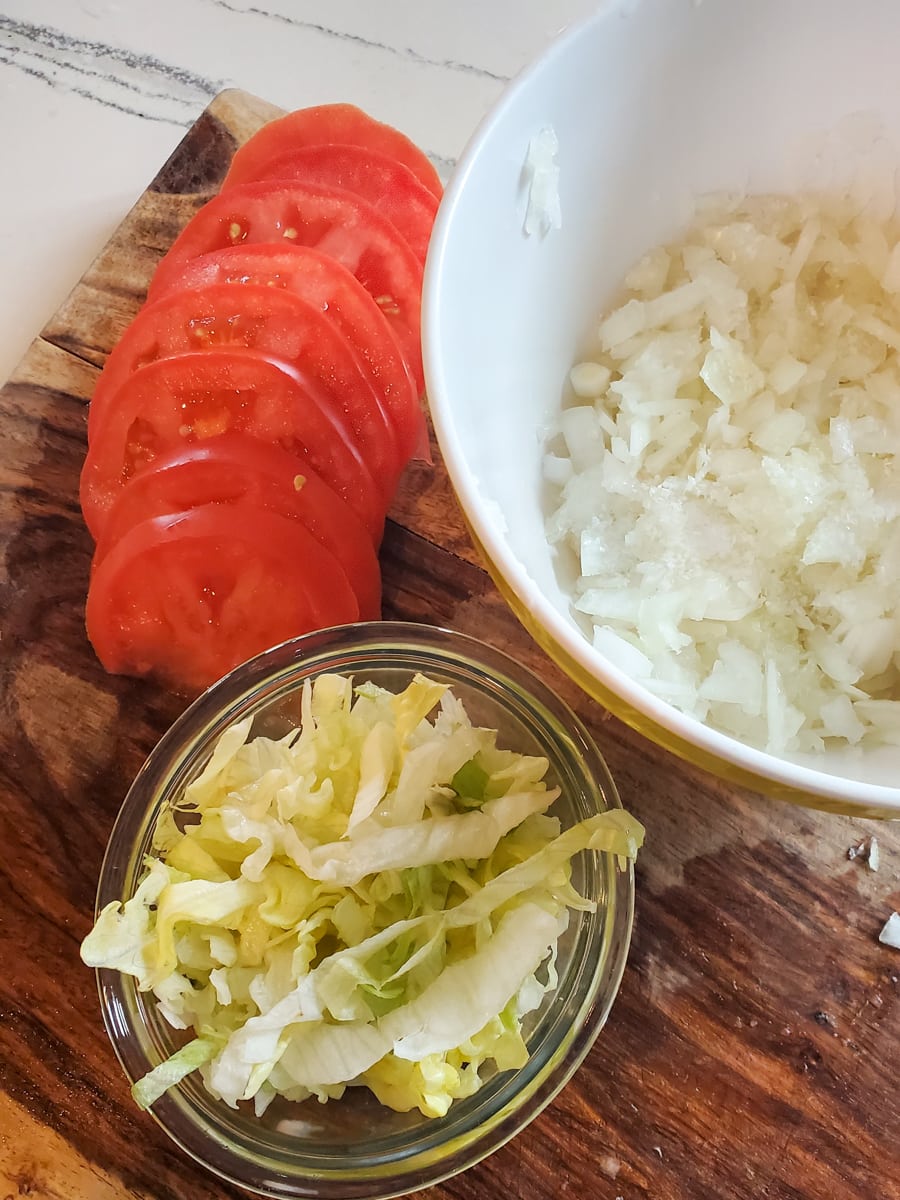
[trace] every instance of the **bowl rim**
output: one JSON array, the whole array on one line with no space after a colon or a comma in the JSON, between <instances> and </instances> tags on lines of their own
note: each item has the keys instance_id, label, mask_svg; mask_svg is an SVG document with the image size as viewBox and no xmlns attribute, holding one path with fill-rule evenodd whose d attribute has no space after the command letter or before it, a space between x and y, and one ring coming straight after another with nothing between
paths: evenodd
<instances>
[{"instance_id":1,"label":"bowl rim","mask_svg":"<svg viewBox=\"0 0 900 1200\"><path fill-rule=\"evenodd\" d=\"M428 665L398 665L397 658L430 655L436 668L445 662L449 673L481 668L485 695L517 712L526 709L529 720L555 737L562 764L590 781L582 802L607 809L622 808L618 790L594 737L570 707L531 667L484 641L443 627L406 622L374 622L329 628L289 640L240 665L196 699L157 742L126 794L108 840L97 888L96 910L131 894L140 872L142 856L165 798L183 785L193 754L201 760L243 704L249 715L309 677L331 669L352 672L356 661L373 668L428 671ZM580 933L597 953L593 962L583 949L568 968L579 988L560 1000L550 1043L540 1043L522 1089L512 1086L512 1076L488 1093L488 1106L474 1125L457 1122L434 1149L379 1164L368 1174L320 1169L279 1171L261 1150L259 1159L227 1144L212 1118L198 1116L185 1096L168 1097L148 1111L155 1121L181 1150L215 1175L252 1192L272 1197L359 1197L368 1200L397 1196L438 1183L481 1161L523 1130L559 1094L586 1056L609 1016L625 971L633 928L635 895L634 866L603 852L590 869L609 901ZM113 1051L132 1082L153 1065L146 1052L155 1035L150 1023L139 1020L145 1002L131 978L102 967L95 972L103 1020ZM246 1175L256 1168L270 1173L264 1180ZM184 729L193 729L194 738L182 738Z\"/></svg>"},{"instance_id":2,"label":"bowl rim","mask_svg":"<svg viewBox=\"0 0 900 1200\"><path fill-rule=\"evenodd\" d=\"M445 305L445 276L448 260L460 252L451 247L457 227L456 218L470 178L488 149L496 128L542 75L557 68L580 39L592 34L619 11L633 7L634 0L607 0L594 12L563 30L538 57L512 79L469 137L454 168L437 213L426 260L422 298L422 347L429 409L440 451L470 532L496 584L525 628L581 687L631 727L694 764L734 782L798 803L852 815L885 818L900 817L900 788L836 775L754 748L659 699L594 649L586 637L540 592L483 503L480 484L471 467L456 426L448 386L448 360L442 328Z\"/></svg>"}]
</instances>

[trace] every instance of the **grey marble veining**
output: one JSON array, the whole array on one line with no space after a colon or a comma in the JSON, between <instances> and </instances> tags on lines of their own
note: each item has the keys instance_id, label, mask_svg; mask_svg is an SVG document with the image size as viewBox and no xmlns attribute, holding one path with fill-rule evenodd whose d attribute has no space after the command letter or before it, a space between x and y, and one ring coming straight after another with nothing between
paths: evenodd
<instances>
[{"instance_id":1,"label":"grey marble veining","mask_svg":"<svg viewBox=\"0 0 900 1200\"><path fill-rule=\"evenodd\" d=\"M94 40L77 37L58 28L21 21L0 14L0 65L21 72L60 92L68 92L139 118L182 125L194 119L198 105L202 106L224 86L224 81L207 78L149 55Z\"/></svg>"},{"instance_id":2,"label":"grey marble veining","mask_svg":"<svg viewBox=\"0 0 900 1200\"><path fill-rule=\"evenodd\" d=\"M220 89L237 86L286 108L336 101L350 101L405 131L427 153L446 181L463 145L509 81L561 28L593 10L593 0L350 0L5 0L0 13L0 157L5 185L0 191L0 372L5 379L50 314L56 309L187 128Z\"/></svg>"}]
</instances>

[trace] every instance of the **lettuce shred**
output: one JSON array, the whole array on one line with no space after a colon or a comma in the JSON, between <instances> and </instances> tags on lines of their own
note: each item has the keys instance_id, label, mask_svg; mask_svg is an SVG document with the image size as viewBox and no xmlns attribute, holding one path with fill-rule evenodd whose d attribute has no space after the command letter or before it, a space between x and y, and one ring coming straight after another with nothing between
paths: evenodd
<instances>
[{"instance_id":1,"label":"lettuce shred","mask_svg":"<svg viewBox=\"0 0 900 1200\"><path fill-rule=\"evenodd\" d=\"M620 809L598 814L563 832L550 809L559 792L546 784L547 760L498 748L495 732L473 726L460 702L445 686L418 675L399 695L335 674L303 685L300 727L279 740L252 735L250 719L225 731L202 772L158 823L151 855L133 897L105 906L81 948L84 963L130 974L140 990L152 992L166 1021L194 1037L132 1087L135 1101L146 1108L194 1069L212 1094L229 1105L252 1100L258 1114L278 1095L291 1100L338 1098L348 1085L367 1086L385 1106L441 1117L454 1100L477 1091L484 1069L515 1069L528 1061L522 1021L556 985L555 948L572 910L592 907L571 885L570 859L587 848L634 858L644 836L640 823Z\"/></svg>"}]
</instances>

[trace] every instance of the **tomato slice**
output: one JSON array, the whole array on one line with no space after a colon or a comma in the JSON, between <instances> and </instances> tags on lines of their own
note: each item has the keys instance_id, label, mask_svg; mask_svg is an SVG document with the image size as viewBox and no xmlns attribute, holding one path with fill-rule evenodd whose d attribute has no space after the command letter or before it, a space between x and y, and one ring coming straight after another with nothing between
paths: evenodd
<instances>
[{"instance_id":1,"label":"tomato slice","mask_svg":"<svg viewBox=\"0 0 900 1200\"><path fill-rule=\"evenodd\" d=\"M291 151L264 164L254 181L295 181L344 188L372 204L394 225L420 261L424 264L439 201L402 163L374 150L352 145L314 145Z\"/></svg>"},{"instance_id":2,"label":"tomato slice","mask_svg":"<svg viewBox=\"0 0 900 1200\"><path fill-rule=\"evenodd\" d=\"M157 299L189 259L230 246L262 243L310 245L342 263L374 298L394 331L420 394L423 389L420 337L420 315L423 266L393 225L372 206L346 190L308 184L275 182L238 186L212 199L195 214L159 264L149 287L149 300Z\"/></svg>"},{"instance_id":3,"label":"tomato slice","mask_svg":"<svg viewBox=\"0 0 900 1200\"><path fill-rule=\"evenodd\" d=\"M298 460L300 472L308 464L355 510L377 545L383 529L385 503L355 443L331 405L322 404L315 390L310 390L302 378L252 350L233 348L201 351L158 359L128 376L90 440L81 478L81 503L86 524L97 541L108 512L123 486L162 454L235 429L286 450Z\"/></svg>"},{"instance_id":4,"label":"tomato slice","mask_svg":"<svg viewBox=\"0 0 900 1200\"><path fill-rule=\"evenodd\" d=\"M328 144L355 145L382 153L406 166L431 194L440 199L443 189L437 172L425 155L408 137L389 125L377 121L355 106L347 104L330 104L301 109L268 123L236 151L222 189L261 178L261 172L272 159L306 146Z\"/></svg>"},{"instance_id":5,"label":"tomato slice","mask_svg":"<svg viewBox=\"0 0 900 1200\"><path fill-rule=\"evenodd\" d=\"M369 293L342 264L310 247L287 244L280 246L260 243L230 247L186 261L179 273L168 277L166 295L171 291L204 289L214 284L248 284L284 289L300 296L327 314L346 338L377 393L395 431L402 463L428 445L423 411L400 348L388 321Z\"/></svg>"},{"instance_id":6,"label":"tomato slice","mask_svg":"<svg viewBox=\"0 0 900 1200\"><path fill-rule=\"evenodd\" d=\"M264 443L244 434L231 432L186 447L178 446L154 460L150 467L130 480L117 497L107 517L94 559L95 568L131 529L148 518L167 516L215 503L230 509L243 503L299 521L342 565L358 601L360 620L377 620L380 616L380 573L378 561L369 533L352 510L307 464L300 473L296 459L277 446Z\"/></svg>"},{"instance_id":7,"label":"tomato slice","mask_svg":"<svg viewBox=\"0 0 900 1200\"><path fill-rule=\"evenodd\" d=\"M104 420L122 384L139 367L165 356L216 347L231 346L251 348L294 369L322 406L331 405L351 431L376 481L383 486L386 504L392 499L401 468L394 430L369 375L361 368L347 340L320 309L289 291L248 284L239 291L229 285L217 284L196 290L174 292L140 311L111 354L93 395L88 430L90 439Z\"/></svg>"},{"instance_id":8,"label":"tomato slice","mask_svg":"<svg viewBox=\"0 0 900 1200\"><path fill-rule=\"evenodd\" d=\"M197 692L246 659L289 638L319 628L356 621L359 609L347 578L337 561L300 523L242 502L224 507L212 503L175 516L153 517L135 526L110 550L93 572L85 611L88 636L105 670L115 674L151 675L180 690Z\"/></svg>"}]
</instances>

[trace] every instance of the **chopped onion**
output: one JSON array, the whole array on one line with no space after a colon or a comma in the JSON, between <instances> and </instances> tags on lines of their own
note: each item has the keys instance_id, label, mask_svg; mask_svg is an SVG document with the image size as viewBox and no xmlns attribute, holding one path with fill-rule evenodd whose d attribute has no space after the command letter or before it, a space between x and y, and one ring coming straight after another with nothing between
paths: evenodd
<instances>
[{"instance_id":1,"label":"chopped onion","mask_svg":"<svg viewBox=\"0 0 900 1200\"><path fill-rule=\"evenodd\" d=\"M660 697L722 731L775 752L810 752L831 745L900 744L900 227L823 198L758 197L746 200L718 199L678 244L651 250L628 274L618 303L598 320L589 356L571 369L569 399L548 448L545 478L559 496L547 523L548 539L581 568L571 599L601 653Z\"/></svg>"},{"instance_id":2,"label":"chopped onion","mask_svg":"<svg viewBox=\"0 0 900 1200\"><path fill-rule=\"evenodd\" d=\"M550 230L561 228L561 212L559 191L558 142L555 132L550 126L540 130L529 142L523 173L527 186L527 204L523 230L528 237L534 234L546 235Z\"/></svg>"},{"instance_id":3,"label":"chopped onion","mask_svg":"<svg viewBox=\"0 0 900 1200\"><path fill-rule=\"evenodd\" d=\"M900 914L893 912L884 926L879 936L880 942L893 948L900 949Z\"/></svg>"},{"instance_id":4,"label":"chopped onion","mask_svg":"<svg viewBox=\"0 0 900 1200\"><path fill-rule=\"evenodd\" d=\"M872 872L878 871L880 863L880 855L879 846L876 838L872 836L869 841L869 846L867 858L867 865Z\"/></svg>"}]
</instances>

